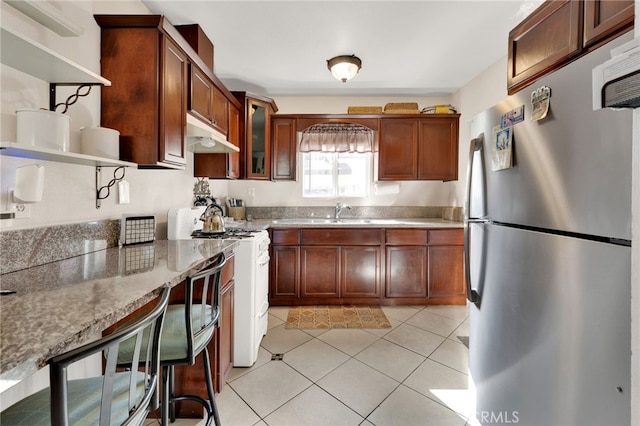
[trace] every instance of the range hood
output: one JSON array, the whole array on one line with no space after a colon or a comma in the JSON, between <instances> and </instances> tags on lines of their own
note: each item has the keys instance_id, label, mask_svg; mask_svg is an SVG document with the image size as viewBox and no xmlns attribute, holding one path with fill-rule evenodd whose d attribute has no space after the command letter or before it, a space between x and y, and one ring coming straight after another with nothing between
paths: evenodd
<instances>
[{"instance_id":1,"label":"range hood","mask_svg":"<svg viewBox=\"0 0 640 426\"><path fill-rule=\"evenodd\" d=\"M190 114L187 114L187 149L195 153L218 153L239 152L239 148L228 141L226 136L209 126Z\"/></svg>"}]
</instances>

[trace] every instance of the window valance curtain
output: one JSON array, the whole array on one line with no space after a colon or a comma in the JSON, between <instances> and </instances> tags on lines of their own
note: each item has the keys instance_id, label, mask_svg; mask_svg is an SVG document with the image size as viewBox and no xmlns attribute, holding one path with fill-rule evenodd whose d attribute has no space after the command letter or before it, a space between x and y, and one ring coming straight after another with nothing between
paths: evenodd
<instances>
[{"instance_id":1,"label":"window valance curtain","mask_svg":"<svg viewBox=\"0 0 640 426\"><path fill-rule=\"evenodd\" d=\"M299 148L299 152L372 152L374 143L374 131L364 126L356 124L316 124L302 131L301 139Z\"/></svg>"}]
</instances>

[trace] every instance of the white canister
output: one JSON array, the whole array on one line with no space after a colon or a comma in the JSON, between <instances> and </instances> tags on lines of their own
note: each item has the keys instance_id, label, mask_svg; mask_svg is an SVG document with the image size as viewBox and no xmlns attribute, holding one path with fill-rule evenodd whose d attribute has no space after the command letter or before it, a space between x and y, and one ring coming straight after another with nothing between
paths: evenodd
<instances>
[{"instance_id":1,"label":"white canister","mask_svg":"<svg viewBox=\"0 0 640 426\"><path fill-rule=\"evenodd\" d=\"M97 127L85 128L80 128L81 136L81 152L84 154L109 159L119 160L119 131L113 129L101 127Z\"/></svg>"},{"instance_id":2,"label":"white canister","mask_svg":"<svg viewBox=\"0 0 640 426\"><path fill-rule=\"evenodd\" d=\"M19 144L42 148L64 151L69 151L70 117L57 112L40 109L21 109L16 111L17 117L17 143Z\"/></svg>"}]
</instances>

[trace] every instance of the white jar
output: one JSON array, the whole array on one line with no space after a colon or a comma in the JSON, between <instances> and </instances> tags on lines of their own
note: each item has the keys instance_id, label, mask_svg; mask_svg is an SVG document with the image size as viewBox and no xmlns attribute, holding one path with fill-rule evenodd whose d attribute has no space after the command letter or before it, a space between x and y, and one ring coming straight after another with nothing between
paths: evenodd
<instances>
[{"instance_id":1,"label":"white jar","mask_svg":"<svg viewBox=\"0 0 640 426\"><path fill-rule=\"evenodd\" d=\"M80 128L81 136L81 152L84 154L109 159L119 160L119 131L113 129L101 127L97 127L85 128Z\"/></svg>"},{"instance_id":2,"label":"white jar","mask_svg":"<svg viewBox=\"0 0 640 426\"><path fill-rule=\"evenodd\" d=\"M65 151L69 150L70 117L57 112L39 109L21 109L16 111L17 117L17 143L34 147Z\"/></svg>"}]
</instances>

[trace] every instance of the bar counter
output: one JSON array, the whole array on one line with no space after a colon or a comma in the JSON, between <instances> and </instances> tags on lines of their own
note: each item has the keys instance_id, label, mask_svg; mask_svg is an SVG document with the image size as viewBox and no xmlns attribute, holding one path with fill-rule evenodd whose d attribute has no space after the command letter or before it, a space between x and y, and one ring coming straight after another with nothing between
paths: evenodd
<instances>
[{"instance_id":1,"label":"bar counter","mask_svg":"<svg viewBox=\"0 0 640 426\"><path fill-rule=\"evenodd\" d=\"M17 292L0 296L0 392L44 367L49 359L99 337L103 330L154 299L165 285L174 286L183 281L187 276L203 267L209 259L222 252L229 252L238 244L232 240L179 240L175 241L158 241L146 244L111 248L6 274L0 275L0 288Z\"/></svg>"}]
</instances>

